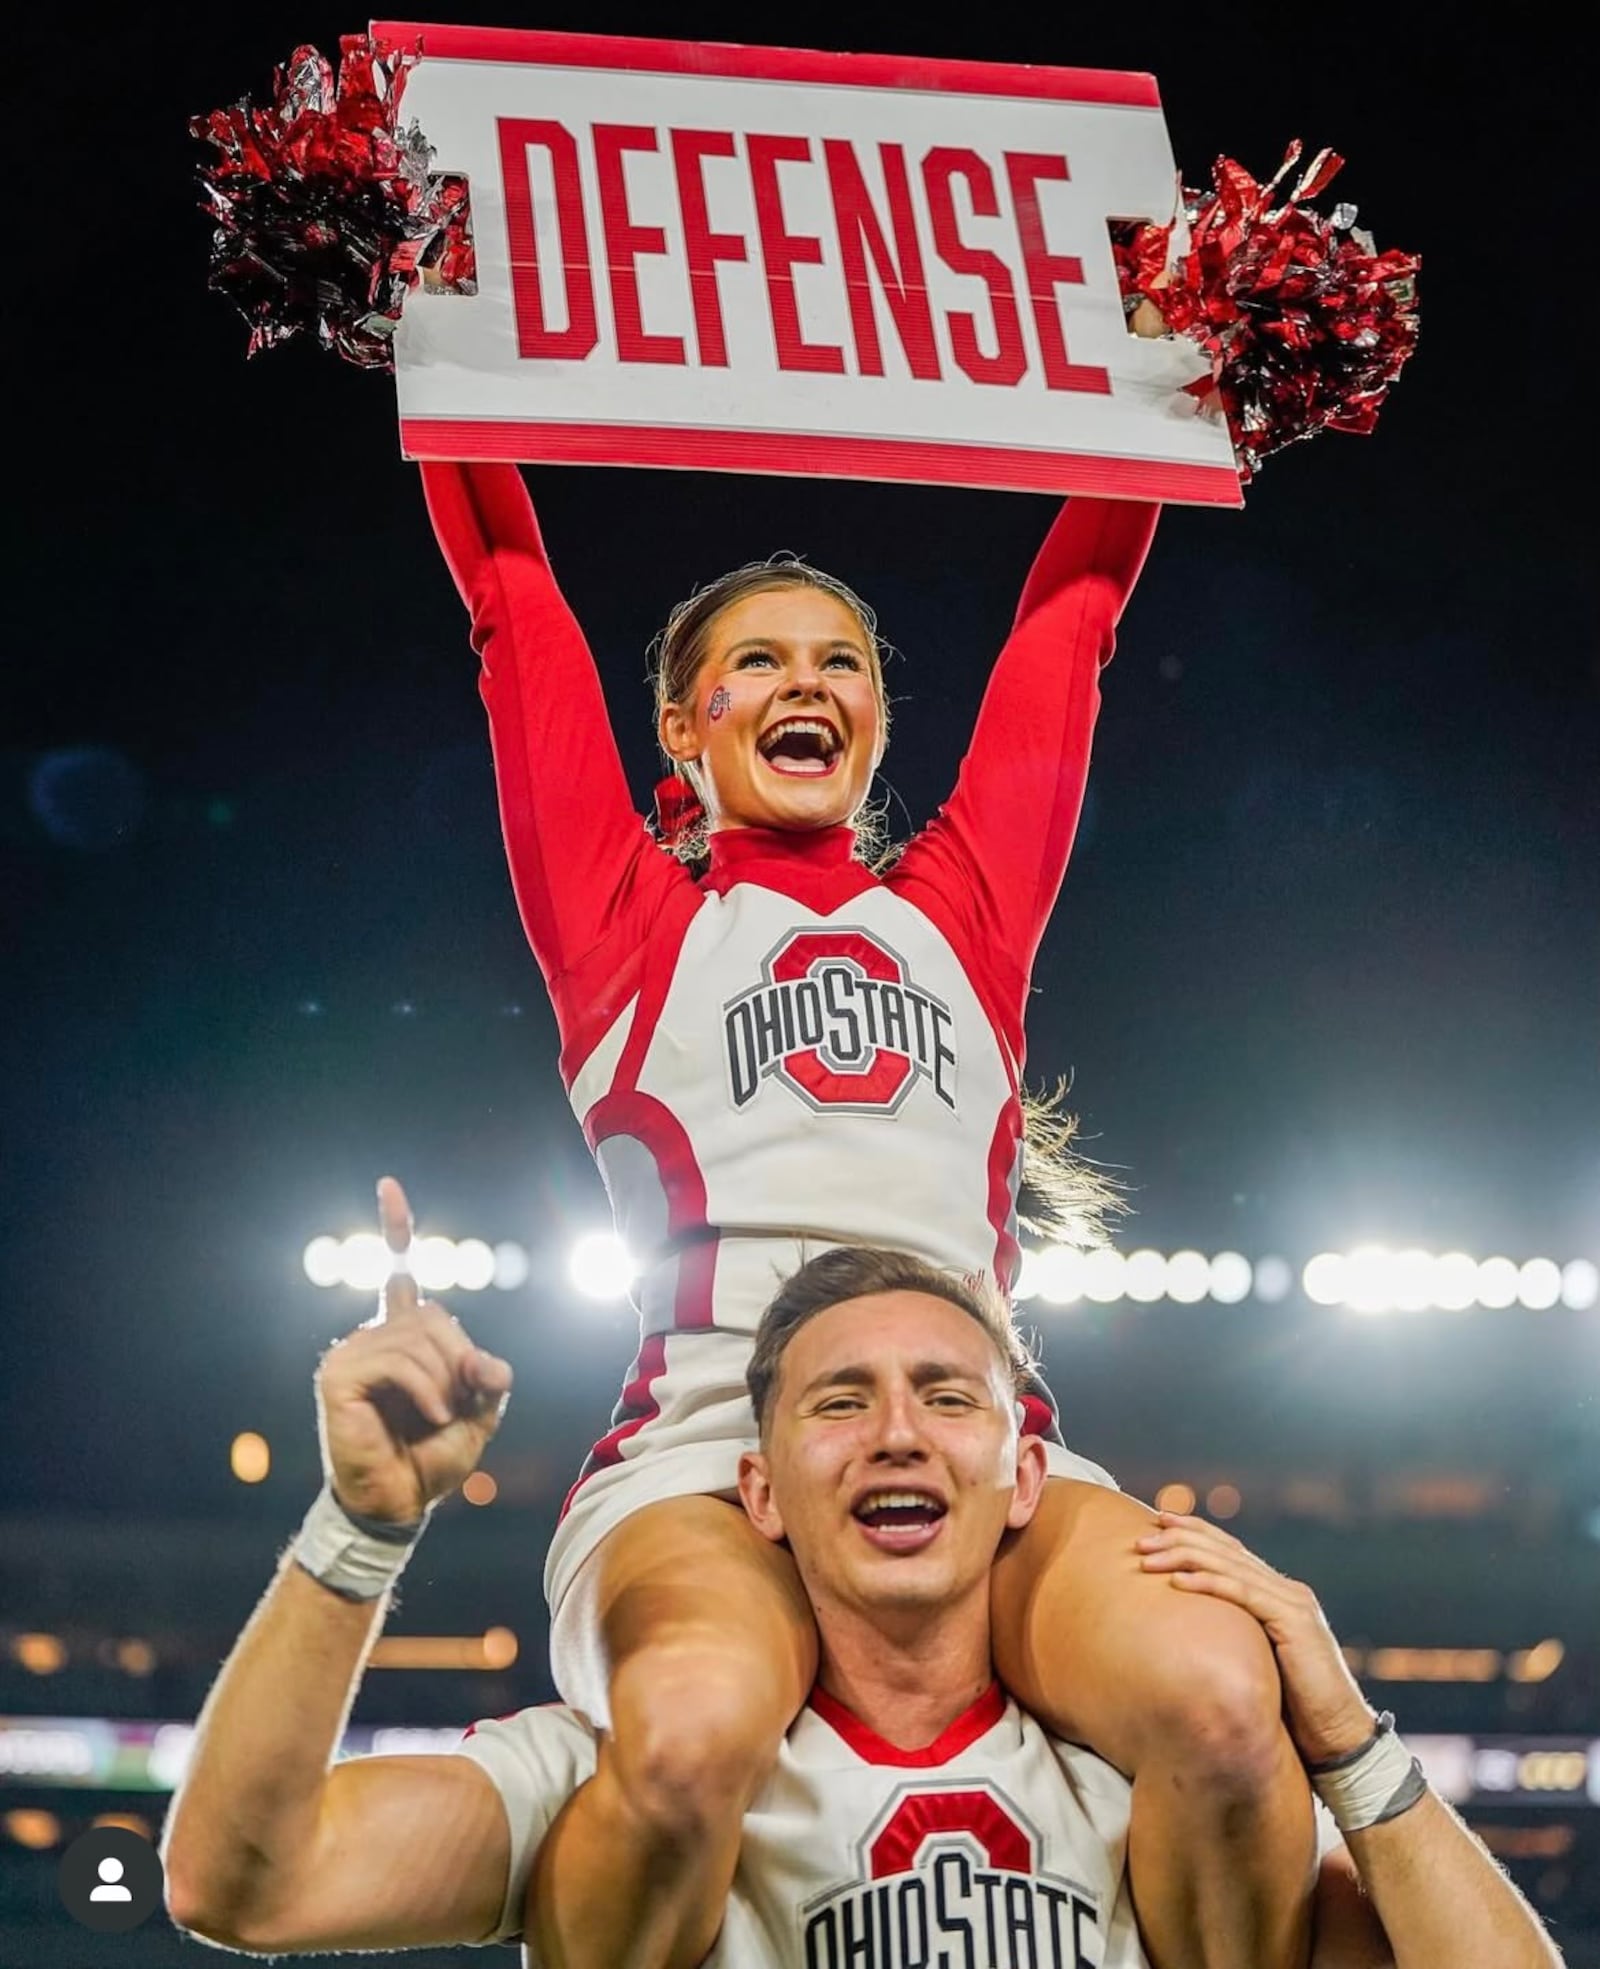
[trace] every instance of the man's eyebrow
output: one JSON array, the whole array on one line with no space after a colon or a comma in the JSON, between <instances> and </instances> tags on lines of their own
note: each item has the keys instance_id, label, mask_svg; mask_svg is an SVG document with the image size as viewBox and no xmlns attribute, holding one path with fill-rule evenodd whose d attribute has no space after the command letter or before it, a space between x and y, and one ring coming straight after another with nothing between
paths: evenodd
<instances>
[{"instance_id":1,"label":"man's eyebrow","mask_svg":"<svg viewBox=\"0 0 1600 1969\"><path fill-rule=\"evenodd\" d=\"M985 1371L974 1366L935 1360L926 1360L917 1363L910 1371L909 1379L916 1388L950 1382L987 1383L989 1377ZM827 1388L871 1388L878 1378L875 1372L867 1363L849 1363L826 1371L813 1379L800 1393L799 1399L803 1402Z\"/></svg>"}]
</instances>

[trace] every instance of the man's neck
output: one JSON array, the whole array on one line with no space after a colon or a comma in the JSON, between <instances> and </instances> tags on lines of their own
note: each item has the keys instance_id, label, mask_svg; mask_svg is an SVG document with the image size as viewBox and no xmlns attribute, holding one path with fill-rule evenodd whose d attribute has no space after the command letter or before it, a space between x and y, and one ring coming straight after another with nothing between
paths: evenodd
<instances>
[{"instance_id":1,"label":"man's neck","mask_svg":"<svg viewBox=\"0 0 1600 1969\"><path fill-rule=\"evenodd\" d=\"M898 1749L919 1749L931 1743L984 1693L994 1679L990 1640L988 1579L964 1602L931 1610L919 1608L889 1613L837 1606L817 1608L821 1647L818 1683L871 1730Z\"/></svg>"}]
</instances>

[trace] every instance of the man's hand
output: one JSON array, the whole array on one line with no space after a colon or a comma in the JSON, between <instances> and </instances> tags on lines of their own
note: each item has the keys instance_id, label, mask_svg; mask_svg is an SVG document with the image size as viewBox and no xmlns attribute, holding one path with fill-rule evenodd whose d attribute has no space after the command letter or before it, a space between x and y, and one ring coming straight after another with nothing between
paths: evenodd
<instances>
[{"instance_id":1,"label":"man's hand","mask_svg":"<svg viewBox=\"0 0 1600 1969\"><path fill-rule=\"evenodd\" d=\"M324 1472L339 1502L350 1512L400 1524L416 1523L430 1504L459 1486L478 1463L505 1410L513 1375L508 1363L474 1346L458 1323L440 1307L421 1298L408 1272L398 1271L390 1278L374 1318L324 1355L316 1380ZM380 1224L389 1250L401 1257L411 1244L410 1208L400 1184L388 1176L377 1184Z\"/></svg>"},{"instance_id":2,"label":"man's hand","mask_svg":"<svg viewBox=\"0 0 1600 1969\"><path fill-rule=\"evenodd\" d=\"M1262 1624L1274 1648L1285 1695L1285 1715L1292 1739L1302 1758L1311 1766L1339 1757L1363 1745L1372 1735L1376 1721L1310 1588L1273 1570L1232 1536L1200 1518L1161 1511L1156 1528L1136 1541L1144 1571L1168 1573L1175 1587L1228 1600L1246 1610Z\"/></svg>"}]
</instances>

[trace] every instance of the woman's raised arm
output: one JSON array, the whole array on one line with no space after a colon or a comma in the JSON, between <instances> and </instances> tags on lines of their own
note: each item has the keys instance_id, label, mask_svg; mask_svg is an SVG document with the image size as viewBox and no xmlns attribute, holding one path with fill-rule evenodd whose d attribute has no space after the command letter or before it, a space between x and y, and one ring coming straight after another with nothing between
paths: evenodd
<instances>
[{"instance_id":1,"label":"woman's raised arm","mask_svg":"<svg viewBox=\"0 0 1600 1969\"><path fill-rule=\"evenodd\" d=\"M945 911L959 910L970 946L990 953L997 993L1007 1014L1019 1020L1029 970L1063 878L1082 804L1099 701L1099 672L1113 653L1117 623L1144 563L1160 509L1152 504L1075 497L1059 513L1029 573L1010 638L996 663L954 792L933 823L914 841L890 880L908 886L925 882L945 898Z\"/></svg>"},{"instance_id":2,"label":"woman's raised arm","mask_svg":"<svg viewBox=\"0 0 1600 1969\"><path fill-rule=\"evenodd\" d=\"M547 981L553 985L599 943L640 890L671 880L678 872L655 847L631 801L595 666L585 638L554 579L521 472L511 464L428 462L420 467L435 533L472 619L472 645L482 661L481 692L488 711L501 818L512 880L525 930Z\"/></svg>"}]
</instances>

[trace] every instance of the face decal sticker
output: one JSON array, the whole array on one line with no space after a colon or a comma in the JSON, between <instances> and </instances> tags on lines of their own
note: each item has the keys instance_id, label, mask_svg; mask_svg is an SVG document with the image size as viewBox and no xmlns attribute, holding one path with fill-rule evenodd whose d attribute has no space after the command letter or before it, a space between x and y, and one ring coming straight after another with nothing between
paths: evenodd
<instances>
[{"instance_id":1,"label":"face decal sticker","mask_svg":"<svg viewBox=\"0 0 1600 1969\"><path fill-rule=\"evenodd\" d=\"M718 685L709 699L707 713L710 720L714 722L720 721L730 708L732 701L731 694L726 686Z\"/></svg>"}]
</instances>

